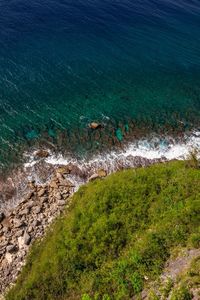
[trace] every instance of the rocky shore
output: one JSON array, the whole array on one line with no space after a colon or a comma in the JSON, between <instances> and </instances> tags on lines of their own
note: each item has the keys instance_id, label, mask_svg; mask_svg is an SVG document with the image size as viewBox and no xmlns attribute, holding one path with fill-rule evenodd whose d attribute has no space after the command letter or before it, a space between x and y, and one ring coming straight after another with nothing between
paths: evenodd
<instances>
[{"instance_id":1,"label":"rocky shore","mask_svg":"<svg viewBox=\"0 0 200 300\"><path fill-rule=\"evenodd\" d=\"M36 185L34 181L28 183L28 189L29 191L19 204L7 215L1 212L0 217L0 292L3 292L10 283L14 282L24 263L26 255L30 246L34 240L43 236L46 228L53 220L57 216L61 213L74 189L73 184L68 180L66 175L71 171L66 168L57 168L55 171L51 179L48 184L40 185Z\"/></svg>"},{"instance_id":2,"label":"rocky shore","mask_svg":"<svg viewBox=\"0 0 200 300\"><path fill-rule=\"evenodd\" d=\"M140 157L130 157L123 159L119 157L116 158L112 166L106 161L102 163L96 162L85 164L81 169L79 165L70 163L66 165L51 165L46 162L44 157L40 158L34 166L27 167L23 173L20 169L18 180L14 180L16 190L23 190L19 200L16 197L20 193L14 194L15 204L11 198L0 212L0 294L3 294L8 287L14 283L22 267L25 263L25 259L29 249L34 240L43 237L46 229L59 214L62 213L63 209L69 205L71 195L77 190L80 185L92 180L105 177L108 174L114 171L131 167L136 167L147 166L151 164L162 160L151 160ZM9 205L13 209L8 209Z\"/></svg>"}]
</instances>

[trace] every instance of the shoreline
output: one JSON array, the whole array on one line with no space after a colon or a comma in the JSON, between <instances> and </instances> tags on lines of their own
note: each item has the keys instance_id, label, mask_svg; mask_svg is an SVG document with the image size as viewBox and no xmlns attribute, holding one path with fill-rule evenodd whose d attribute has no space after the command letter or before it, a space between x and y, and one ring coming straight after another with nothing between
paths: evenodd
<instances>
[{"instance_id":1,"label":"shoreline","mask_svg":"<svg viewBox=\"0 0 200 300\"><path fill-rule=\"evenodd\" d=\"M16 196L5 203L0 205L1 218L0 229L0 252L1 256L0 265L0 293L3 293L7 287L15 281L25 261L30 246L34 240L42 238L46 231L46 229L63 210L73 193L77 191L79 187L91 180L104 177L119 170L131 168L147 167L152 164L170 161L176 159L182 160L186 158L192 147L200 148L200 132L194 132L192 136L187 138L188 143L176 144L172 144L164 149L160 147L152 149L145 142L140 141L139 147L134 144L130 144L125 151L114 151L101 156L95 156L89 160L82 160L78 161L71 158L65 158L60 155L51 155L49 150L41 150L48 151L48 156L40 158L36 157L36 153L31 153L29 157L29 162L24 164L23 168L17 170L13 178L9 177L8 183L12 181L13 186L18 183ZM155 144L159 142L154 139Z\"/></svg>"},{"instance_id":2,"label":"shoreline","mask_svg":"<svg viewBox=\"0 0 200 300\"><path fill-rule=\"evenodd\" d=\"M196 149L200 149L200 130L193 130L190 135L186 134L180 139L174 139L170 136L160 137L155 135L148 139L145 138L128 143L121 148L105 151L101 154L95 153L89 158L77 158L69 154L65 156L59 153L52 152L52 150L48 148L31 149L32 151L24 153L24 163L20 166L10 171L6 177L7 178L0 178L0 212L3 210L9 211L10 208L14 208L20 200L26 193L27 188L26 187L29 181L34 180L38 184L43 184L48 182L56 167L70 165L72 166L72 172L71 179L77 190L79 186L87 182L88 178L92 175L99 169L104 169L109 174L122 169L140 167L151 165L153 163L169 161L175 159L185 159L191 150ZM43 155L36 156L37 151L44 151Z\"/></svg>"}]
</instances>

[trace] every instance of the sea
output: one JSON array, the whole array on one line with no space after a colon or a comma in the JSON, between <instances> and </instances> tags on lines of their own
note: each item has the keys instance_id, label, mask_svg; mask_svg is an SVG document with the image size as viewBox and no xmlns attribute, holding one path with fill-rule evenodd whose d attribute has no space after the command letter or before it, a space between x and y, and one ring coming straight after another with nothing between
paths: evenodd
<instances>
[{"instance_id":1,"label":"sea","mask_svg":"<svg viewBox=\"0 0 200 300\"><path fill-rule=\"evenodd\" d=\"M200 148L200 0L18 0L0 0L0 172L33 162L33 152L39 149L47 149L51 154L47 163L63 162L71 157L78 161L94 159L98 160L124 153L125 157L132 155L156 159L164 156L168 159L183 157L193 148ZM101 125L96 130L89 128L92 121Z\"/></svg>"}]
</instances>

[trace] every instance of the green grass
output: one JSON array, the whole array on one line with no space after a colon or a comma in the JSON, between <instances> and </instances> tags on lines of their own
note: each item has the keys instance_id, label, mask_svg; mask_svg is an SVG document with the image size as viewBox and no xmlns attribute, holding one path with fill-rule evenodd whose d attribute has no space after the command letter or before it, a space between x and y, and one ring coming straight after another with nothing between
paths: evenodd
<instances>
[{"instance_id":1,"label":"green grass","mask_svg":"<svg viewBox=\"0 0 200 300\"><path fill-rule=\"evenodd\" d=\"M104 180L97 180L84 186L74 195L69 209L55 223L51 228L43 241L34 245L28 259L27 263L18 279L16 285L7 293L6 300L31 300L35 299L42 300L58 299L109 300L127 300L140 293L146 283L155 280L161 274L165 262L169 257L172 250L179 246L183 247L190 246L193 242L197 248L199 243L200 207L200 170L186 166L185 162L172 162L134 170L122 171L109 176Z\"/></svg>"}]
</instances>

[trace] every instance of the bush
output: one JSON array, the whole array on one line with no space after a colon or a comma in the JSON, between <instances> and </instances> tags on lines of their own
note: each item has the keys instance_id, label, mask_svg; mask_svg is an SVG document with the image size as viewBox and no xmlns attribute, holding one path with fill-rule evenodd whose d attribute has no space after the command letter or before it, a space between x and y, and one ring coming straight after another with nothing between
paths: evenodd
<instances>
[{"instance_id":1,"label":"bush","mask_svg":"<svg viewBox=\"0 0 200 300\"><path fill-rule=\"evenodd\" d=\"M171 300L191 300L193 299L193 295L192 294L186 286L182 286L178 287L175 291L174 290L171 296Z\"/></svg>"}]
</instances>

